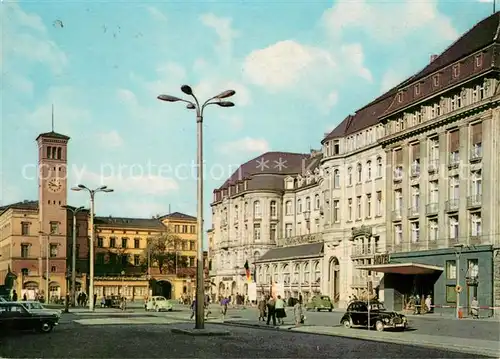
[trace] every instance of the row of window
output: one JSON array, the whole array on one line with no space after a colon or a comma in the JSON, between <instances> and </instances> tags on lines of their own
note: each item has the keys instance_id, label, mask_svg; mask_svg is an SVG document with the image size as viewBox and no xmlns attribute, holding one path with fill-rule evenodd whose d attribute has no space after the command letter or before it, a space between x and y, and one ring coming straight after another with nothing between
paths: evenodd
<instances>
[{"instance_id":1,"label":"row of window","mask_svg":"<svg viewBox=\"0 0 500 359\"><path fill-rule=\"evenodd\" d=\"M473 170L471 174L469 181L470 186L467 206L471 208L476 207L480 207L482 200L482 170ZM447 211L451 211L458 210L459 201L461 196L460 189L460 184L461 180L458 174L449 177L448 180L449 189L448 194ZM429 191L428 203L429 207L426 210L427 214L432 214L438 211L439 197L439 180L429 181ZM410 187L411 205L409 209L409 217L419 214L421 205L420 185L414 185ZM394 207L395 215L401 217L403 208L403 189L396 189L394 192Z\"/></svg>"},{"instance_id":2,"label":"row of window","mask_svg":"<svg viewBox=\"0 0 500 359\"><path fill-rule=\"evenodd\" d=\"M282 282L286 285L302 283L300 284L320 283L321 279L321 269L320 262L316 261L312 266L313 271L311 272L309 264L307 262L301 265L297 263L293 265L293 272L290 271L290 266L286 264L279 271L277 264L272 267L267 266L259 267L257 272L258 282L263 283L270 283L272 277L274 282Z\"/></svg>"},{"instance_id":3,"label":"row of window","mask_svg":"<svg viewBox=\"0 0 500 359\"><path fill-rule=\"evenodd\" d=\"M47 146L46 149L46 157L47 159L51 159L62 160L62 147Z\"/></svg>"},{"instance_id":4,"label":"row of window","mask_svg":"<svg viewBox=\"0 0 500 359\"><path fill-rule=\"evenodd\" d=\"M31 245L27 243L22 243L21 246L21 257L24 258L30 258L31 256ZM54 243L50 244L49 245L49 257L54 258L58 256L58 251L59 245ZM38 257L39 253L34 254ZM77 254L78 252L78 247L77 249ZM45 257L46 253L44 253Z\"/></svg>"},{"instance_id":5,"label":"row of window","mask_svg":"<svg viewBox=\"0 0 500 359\"><path fill-rule=\"evenodd\" d=\"M173 228L173 232L176 233L184 233L195 234L196 232L196 226L194 225L174 225Z\"/></svg>"},{"instance_id":6,"label":"row of window","mask_svg":"<svg viewBox=\"0 0 500 359\"><path fill-rule=\"evenodd\" d=\"M143 256L136 254L135 255L123 254L119 256L113 253L109 254L103 253L96 253L96 263L101 265L106 264L121 264L122 266L126 266L132 263L135 267L141 265L143 260ZM195 267L196 258L194 257L182 256L182 262L187 263L189 267ZM106 262L106 256L108 256L108 260ZM129 259L132 258L132 261Z\"/></svg>"},{"instance_id":7,"label":"row of window","mask_svg":"<svg viewBox=\"0 0 500 359\"><path fill-rule=\"evenodd\" d=\"M133 238L133 247L129 246L130 242L128 237L121 237L121 248L128 248L141 249L141 238ZM191 240L192 241L183 241L179 244L182 247L177 249L184 250L188 250L192 251L196 250L196 242ZM108 248L117 248L117 237L109 237L108 244ZM105 241L104 237L97 237L97 247L101 248L105 248Z\"/></svg>"},{"instance_id":8,"label":"row of window","mask_svg":"<svg viewBox=\"0 0 500 359\"><path fill-rule=\"evenodd\" d=\"M478 212L471 212L469 218L470 238L480 238L482 235L482 231L481 212L477 211ZM448 238L451 240L458 241L460 236L459 229L459 216L455 214L448 216ZM437 242L440 240L439 235L439 222L437 218L427 218L428 236L428 240L431 242ZM410 220L409 224L410 238L411 243L418 243L421 241L420 230L420 220ZM394 226L394 243L397 245L404 243L403 227L402 223L396 223Z\"/></svg>"},{"instance_id":9,"label":"row of window","mask_svg":"<svg viewBox=\"0 0 500 359\"><path fill-rule=\"evenodd\" d=\"M22 222L21 225L21 235L26 236L32 235L31 232L31 223L29 222ZM59 224L61 223L55 221L51 221L50 224L49 230L49 234L60 234Z\"/></svg>"}]
</instances>

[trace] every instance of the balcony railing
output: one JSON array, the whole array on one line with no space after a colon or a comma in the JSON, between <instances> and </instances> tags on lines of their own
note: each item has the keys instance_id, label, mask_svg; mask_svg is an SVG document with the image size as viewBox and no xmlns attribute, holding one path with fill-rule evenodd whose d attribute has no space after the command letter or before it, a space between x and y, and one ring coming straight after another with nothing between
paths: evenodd
<instances>
[{"instance_id":1,"label":"balcony railing","mask_svg":"<svg viewBox=\"0 0 500 359\"><path fill-rule=\"evenodd\" d=\"M482 159L482 147L480 146L475 146L470 152L470 158L469 156L470 162L474 162L479 161Z\"/></svg>"},{"instance_id":2,"label":"balcony railing","mask_svg":"<svg viewBox=\"0 0 500 359\"><path fill-rule=\"evenodd\" d=\"M394 182L398 182L402 181L403 175L403 167L401 166L397 166L394 170L393 176L393 180Z\"/></svg>"},{"instance_id":3,"label":"balcony railing","mask_svg":"<svg viewBox=\"0 0 500 359\"><path fill-rule=\"evenodd\" d=\"M401 220L402 216L402 211L399 209L392 211L392 219L393 221L397 221Z\"/></svg>"},{"instance_id":4,"label":"balcony railing","mask_svg":"<svg viewBox=\"0 0 500 359\"><path fill-rule=\"evenodd\" d=\"M420 163L413 163L411 166L411 177L419 177L420 175Z\"/></svg>"},{"instance_id":5,"label":"balcony railing","mask_svg":"<svg viewBox=\"0 0 500 359\"><path fill-rule=\"evenodd\" d=\"M408 217L411 218L418 217L419 215L419 207L417 206L413 206L415 207L410 207L408 210Z\"/></svg>"},{"instance_id":6,"label":"balcony railing","mask_svg":"<svg viewBox=\"0 0 500 359\"><path fill-rule=\"evenodd\" d=\"M365 245L355 245L352 250L352 256L367 256L377 254L382 252L380 248L375 246L376 245L363 244Z\"/></svg>"},{"instance_id":7,"label":"balcony railing","mask_svg":"<svg viewBox=\"0 0 500 359\"><path fill-rule=\"evenodd\" d=\"M426 205L426 215L428 216L437 214L439 209L439 203L431 203Z\"/></svg>"},{"instance_id":8,"label":"balcony railing","mask_svg":"<svg viewBox=\"0 0 500 359\"><path fill-rule=\"evenodd\" d=\"M454 152L449 154L449 159L448 168L451 169L458 168L459 166L460 159L459 154L458 152Z\"/></svg>"},{"instance_id":9,"label":"balcony railing","mask_svg":"<svg viewBox=\"0 0 500 359\"><path fill-rule=\"evenodd\" d=\"M435 159L434 160L430 160L428 166L428 172L431 173L438 173L439 171L439 160Z\"/></svg>"},{"instance_id":10,"label":"balcony railing","mask_svg":"<svg viewBox=\"0 0 500 359\"><path fill-rule=\"evenodd\" d=\"M309 243L319 242L323 240L323 233L321 232L317 232L319 233L314 233L290 237L280 238L276 241L277 246L282 246L295 245Z\"/></svg>"},{"instance_id":11,"label":"balcony railing","mask_svg":"<svg viewBox=\"0 0 500 359\"><path fill-rule=\"evenodd\" d=\"M467 207L470 209L474 208L478 208L482 206L482 197L480 194L476 194L476 195L469 196L467 199Z\"/></svg>"},{"instance_id":12,"label":"balcony railing","mask_svg":"<svg viewBox=\"0 0 500 359\"><path fill-rule=\"evenodd\" d=\"M452 199L447 201L446 200L445 207L446 212L454 212L458 211L459 207L459 200L457 199Z\"/></svg>"}]
</instances>

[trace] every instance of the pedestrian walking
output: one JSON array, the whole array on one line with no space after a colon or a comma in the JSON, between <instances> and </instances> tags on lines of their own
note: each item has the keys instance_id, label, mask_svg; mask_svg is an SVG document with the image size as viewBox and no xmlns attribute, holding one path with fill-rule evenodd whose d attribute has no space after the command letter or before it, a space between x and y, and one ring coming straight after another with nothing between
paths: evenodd
<instances>
[{"instance_id":1,"label":"pedestrian walking","mask_svg":"<svg viewBox=\"0 0 500 359\"><path fill-rule=\"evenodd\" d=\"M194 299L191 304L191 313L190 320L194 318L195 317L196 309L196 299Z\"/></svg>"},{"instance_id":2,"label":"pedestrian walking","mask_svg":"<svg viewBox=\"0 0 500 359\"><path fill-rule=\"evenodd\" d=\"M284 318L286 317L285 304L284 300L282 299L280 295L278 295L275 304L276 317L278 320L278 324L284 325Z\"/></svg>"},{"instance_id":3,"label":"pedestrian walking","mask_svg":"<svg viewBox=\"0 0 500 359\"><path fill-rule=\"evenodd\" d=\"M294 312L295 326L299 326L304 323L305 316L304 318L303 311L302 303L300 300L296 302L294 306Z\"/></svg>"},{"instance_id":4,"label":"pedestrian walking","mask_svg":"<svg viewBox=\"0 0 500 359\"><path fill-rule=\"evenodd\" d=\"M268 297L267 304L267 323L265 324L269 325L272 318L273 324L273 326L276 326L276 310L275 305L276 303L273 297Z\"/></svg>"},{"instance_id":5,"label":"pedestrian walking","mask_svg":"<svg viewBox=\"0 0 500 359\"><path fill-rule=\"evenodd\" d=\"M221 302L221 319L223 323L225 320L225 315L226 317L229 301L229 299L227 298L223 298Z\"/></svg>"},{"instance_id":6,"label":"pedestrian walking","mask_svg":"<svg viewBox=\"0 0 500 359\"><path fill-rule=\"evenodd\" d=\"M476 297L473 297L472 301L471 302L471 314L474 319L478 319L479 317L479 303Z\"/></svg>"},{"instance_id":7,"label":"pedestrian walking","mask_svg":"<svg viewBox=\"0 0 500 359\"><path fill-rule=\"evenodd\" d=\"M266 306L267 308L266 298L264 297L259 301L258 305L259 315L259 321L265 321L266 319Z\"/></svg>"}]
</instances>

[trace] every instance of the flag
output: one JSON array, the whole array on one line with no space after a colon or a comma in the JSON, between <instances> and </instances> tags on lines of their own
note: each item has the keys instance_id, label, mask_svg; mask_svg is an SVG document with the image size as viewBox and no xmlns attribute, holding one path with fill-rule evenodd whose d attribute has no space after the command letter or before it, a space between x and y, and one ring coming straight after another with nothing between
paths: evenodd
<instances>
[{"instance_id":1,"label":"flag","mask_svg":"<svg viewBox=\"0 0 500 359\"><path fill-rule=\"evenodd\" d=\"M251 281L251 274L248 262L248 260L246 260L244 266L246 274L247 281Z\"/></svg>"}]
</instances>

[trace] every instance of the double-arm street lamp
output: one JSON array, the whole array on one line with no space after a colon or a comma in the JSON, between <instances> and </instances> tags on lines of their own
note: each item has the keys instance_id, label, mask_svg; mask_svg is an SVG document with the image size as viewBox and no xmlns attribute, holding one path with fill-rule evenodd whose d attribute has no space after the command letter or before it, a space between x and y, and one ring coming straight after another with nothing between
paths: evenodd
<instances>
[{"instance_id":1,"label":"double-arm street lamp","mask_svg":"<svg viewBox=\"0 0 500 359\"><path fill-rule=\"evenodd\" d=\"M102 186L95 189L90 189L82 184L80 184L76 187L71 188L71 190L76 191L81 191L83 190L88 192L90 196L90 231L89 260L89 296L88 294L89 302L89 310L94 312L94 260L95 262L94 253L94 198L96 193L101 192L107 193L115 191L106 186Z\"/></svg>"},{"instance_id":2,"label":"double-arm street lamp","mask_svg":"<svg viewBox=\"0 0 500 359\"><path fill-rule=\"evenodd\" d=\"M84 210L83 206L77 208L66 205L62 207L71 212L73 217L72 226L72 264L71 269L72 267L71 274L71 295L72 307L74 307L76 303L76 253L77 245L76 247L77 223L77 213L78 213Z\"/></svg>"},{"instance_id":3,"label":"double-arm street lamp","mask_svg":"<svg viewBox=\"0 0 500 359\"><path fill-rule=\"evenodd\" d=\"M183 85L180 90L185 94L192 97L192 101L164 94L157 97L160 100L168 102L183 102L187 104L186 108L196 110L197 134L197 260L196 283L196 320L195 329L204 329L204 283L203 248L203 130L202 126L204 109L210 105L217 105L221 107L233 107L235 103L223 100L236 94L234 90L226 90L217 95L210 98L200 105L200 102L194 94L192 88L187 85Z\"/></svg>"}]
</instances>

